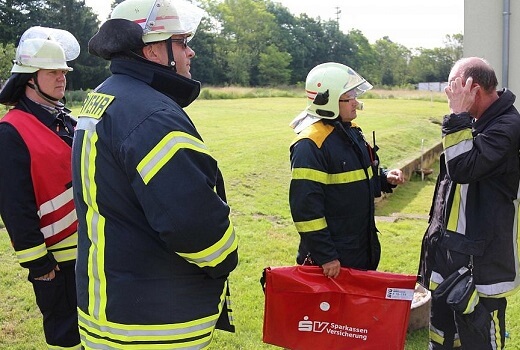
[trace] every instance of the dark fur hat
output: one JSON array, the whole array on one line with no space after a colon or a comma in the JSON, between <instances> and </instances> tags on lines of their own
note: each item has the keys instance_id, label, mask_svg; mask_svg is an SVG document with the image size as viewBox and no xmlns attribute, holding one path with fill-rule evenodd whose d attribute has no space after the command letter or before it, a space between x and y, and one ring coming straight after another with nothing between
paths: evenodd
<instances>
[{"instance_id":1,"label":"dark fur hat","mask_svg":"<svg viewBox=\"0 0 520 350\"><path fill-rule=\"evenodd\" d=\"M4 86L0 91L0 104L11 106L16 104L24 93L26 85L33 75L32 73L13 73L8 80Z\"/></svg>"},{"instance_id":2,"label":"dark fur hat","mask_svg":"<svg viewBox=\"0 0 520 350\"><path fill-rule=\"evenodd\" d=\"M110 60L115 54L141 49L145 45L142 39L143 31L140 25L134 22L124 19L109 19L100 27L98 31L89 41L88 46L88 50L90 54L101 57L106 60Z\"/></svg>"}]
</instances>

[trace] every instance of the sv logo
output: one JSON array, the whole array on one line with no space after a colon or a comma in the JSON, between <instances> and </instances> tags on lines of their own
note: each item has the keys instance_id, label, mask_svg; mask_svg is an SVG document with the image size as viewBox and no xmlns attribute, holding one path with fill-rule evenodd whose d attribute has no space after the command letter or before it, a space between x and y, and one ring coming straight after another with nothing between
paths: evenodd
<instances>
[{"instance_id":1,"label":"sv logo","mask_svg":"<svg viewBox=\"0 0 520 350\"><path fill-rule=\"evenodd\" d=\"M303 320L298 323L298 330L304 332L312 332L321 333L328 327L329 323L329 322L314 321L314 322L309 320L308 316L305 316Z\"/></svg>"}]
</instances>

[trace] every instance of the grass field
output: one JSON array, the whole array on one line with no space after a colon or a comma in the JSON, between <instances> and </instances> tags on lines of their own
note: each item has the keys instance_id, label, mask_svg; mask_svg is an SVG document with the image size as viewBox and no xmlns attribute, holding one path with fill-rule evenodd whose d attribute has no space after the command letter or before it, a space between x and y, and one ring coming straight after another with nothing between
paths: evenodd
<instances>
[{"instance_id":1,"label":"grass field","mask_svg":"<svg viewBox=\"0 0 520 350\"><path fill-rule=\"evenodd\" d=\"M298 236L291 219L287 199L290 174L288 146L295 135L287 125L305 106L304 98L258 98L229 100L198 100L187 109L212 153L218 161L225 178L229 203L232 209L232 216L239 238L240 263L230 278L234 314L237 330L235 334L216 332L212 349L225 350L243 349L248 350L276 348L262 343L262 328L264 299L259 281L263 268L270 266L293 265L298 241ZM446 102L384 98L365 100L365 111L359 112L357 122L363 129L368 139L372 141L372 130L376 130L377 140L383 165L389 168L398 167L420 155L422 139L426 148L440 141L440 128L438 124L447 110ZM417 178L411 179L378 205L377 215L388 216L394 213L406 214L419 219L404 218L394 222L378 221L383 249L380 271L416 274L421 239L427 224L424 218L428 212L434 185L434 174L423 181ZM39 312L35 306L30 285L26 280L26 272L17 265L5 232L0 233L0 310L0 349L30 350L44 349ZM520 349L520 341L513 336L520 333L519 296L510 299L507 328L512 337L506 349ZM405 350L423 350L427 348L427 331L423 329L408 334Z\"/></svg>"}]
</instances>

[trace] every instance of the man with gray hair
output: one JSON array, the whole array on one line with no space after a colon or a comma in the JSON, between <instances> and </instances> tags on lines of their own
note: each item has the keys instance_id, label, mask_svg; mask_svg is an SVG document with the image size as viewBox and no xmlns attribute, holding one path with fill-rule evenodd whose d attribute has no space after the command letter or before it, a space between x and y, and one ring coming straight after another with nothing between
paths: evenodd
<instances>
[{"instance_id":1,"label":"man with gray hair","mask_svg":"<svg viewBox=\"0 0 520 350\"><path fill-rule=\"evenodd\" d=\"M506 297L517 291L520 284L519 265L517 248L518 228L518 202L520 190L520 116L514 105L515 95L507 89L496 91L498 83L493 68L483 59L476 57L462 59L455 63L449 75L449 84L445 89L451 114L445 116L442 126L442 135L444 150L440 160L440 171L431 208L429 226L424 236L419 271L421 284L433 291L430 324L430 350L459 348L477 350L500 349L505 347L505 325Z\"/></svg>"}]
</instances>

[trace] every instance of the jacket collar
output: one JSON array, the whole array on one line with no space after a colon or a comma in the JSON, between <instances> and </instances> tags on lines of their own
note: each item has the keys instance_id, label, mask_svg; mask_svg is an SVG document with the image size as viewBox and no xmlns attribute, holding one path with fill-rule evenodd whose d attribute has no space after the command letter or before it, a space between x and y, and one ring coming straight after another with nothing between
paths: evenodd
<instances>
[{"instance_id":1,"label":"jacket collar","mask_svg":"<svg viewBox=\"0 0 520 350\"><path fill-rule=\"evenodd\" d=\"M186 107L194 101L198 96L200 92L200 82L183 76L176 73L167 67L149 61L144 59L135 59L113 58L111 62L110 69L113 74L123 74L131 76L146 83L156 90L166 95L177 103L182 107Z\"/></svg>"},{"instance_id":2,"label":"jacket collar","mask_svg":"<svg viewBox=\"0 0 520 350\"><path fill-rule=\"evenodd\" d=\"M514 108L513 104L514 104L516 97L510 90L504 88L503 90L498 92L499 98L488 107L488 108L477 121L473 124L473 129L477 131L483 130L489 122L495 119L495 117L505 114L512 108Z\"/></svg>"}]
</instances>

